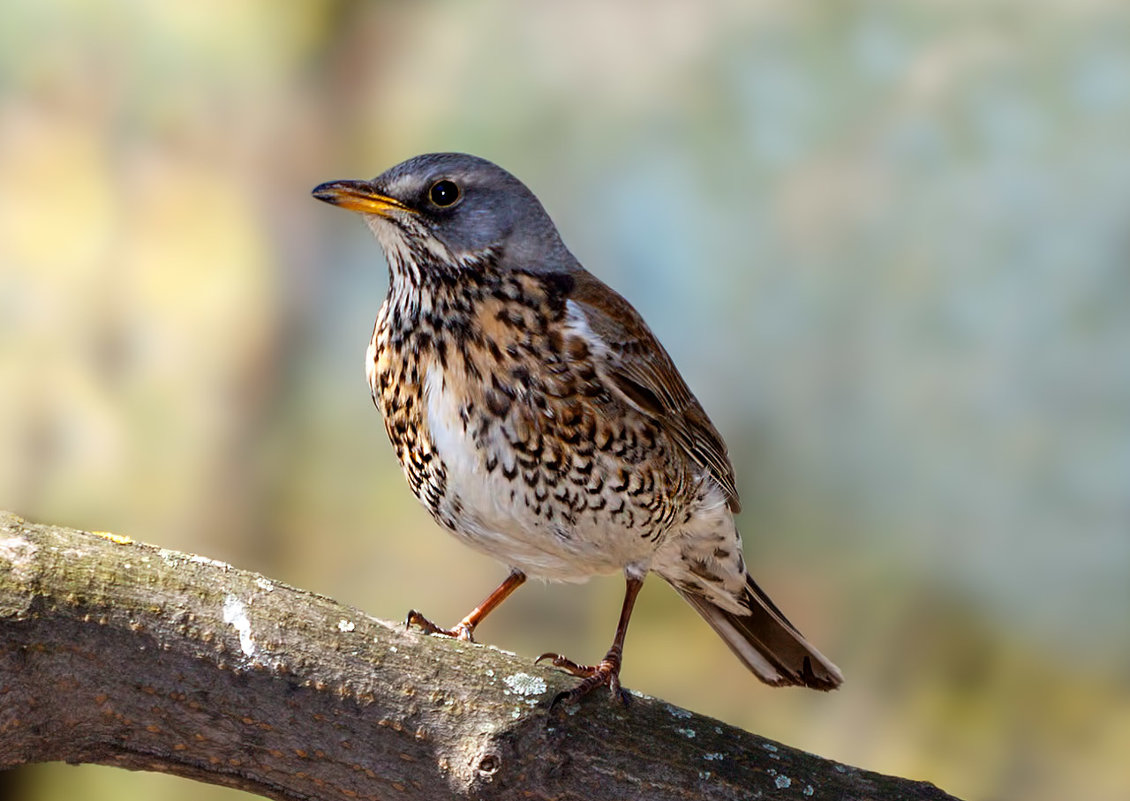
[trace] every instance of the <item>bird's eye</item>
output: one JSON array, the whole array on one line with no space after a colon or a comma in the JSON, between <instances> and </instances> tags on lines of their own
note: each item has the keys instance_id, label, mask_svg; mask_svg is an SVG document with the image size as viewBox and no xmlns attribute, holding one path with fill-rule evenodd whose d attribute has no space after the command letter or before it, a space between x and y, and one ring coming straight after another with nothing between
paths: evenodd
<instances>
[{"instance_id":1,"label":"bird's eye","mask_svg":"<svg viewBox=\"0 0 1130 801\"><path fill-rule=\"evenodd\" d=\"M438 207L449 207L459 200L460 196L460 189L453 181L445 179L434 183L429 192L429 197L432 203Z\"/></svg>"}]
</instances>

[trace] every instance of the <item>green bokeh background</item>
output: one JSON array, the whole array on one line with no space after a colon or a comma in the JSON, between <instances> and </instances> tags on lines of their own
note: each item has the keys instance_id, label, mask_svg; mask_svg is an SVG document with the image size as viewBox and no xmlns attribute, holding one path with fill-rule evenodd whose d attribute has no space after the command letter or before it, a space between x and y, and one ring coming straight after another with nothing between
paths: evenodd
<instances>
[{"instance_id":1,"label":"green bokeh background","mask_svg":"<svg viewBox=\"0 0 1130 801\"><path fill-rule=\"evenodd\" d=\"M229 561L394 619L414 605L440 621L456 621L505 571L456 544L416 505L400 475L363 381L362 357L387 278L380 252L359 220L309 199L323 179L370 176L419 151L464 150L498 161L535 189L582 263L632 300L659 335L729 443L738 473L747 559L762 585L848 677L833 695L761 687L666 586L648 583L627 637L626 685L844 762L932 781L966 799L1130 798L1130 218L1130 6L1120 2L602 2L107 2L8 0L0 11L0 505L33 519L107 530ZM529 655L552 649L592 659L608 646L623 584L603 578L582 586L527 586L480 629L480 638ZM236 799L240 794L154 775L51 764L7 777L11 799Z\"/></svg>"}]
</instances>

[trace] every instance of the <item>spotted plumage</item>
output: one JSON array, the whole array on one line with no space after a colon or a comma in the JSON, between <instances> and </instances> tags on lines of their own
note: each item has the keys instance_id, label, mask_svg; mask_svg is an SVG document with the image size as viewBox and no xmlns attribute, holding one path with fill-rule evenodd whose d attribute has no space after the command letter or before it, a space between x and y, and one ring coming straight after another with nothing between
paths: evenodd
<instances>
[{"instance_id":1,"label":"spotted plumage","mask_svg":"<svg viewBox=\"0 0 1130 801\"><path fill-rule=\"evenodd\" d=\"M470 638L476 624L529 575L568 582L603 573L624 572L629 589L613 646L602 661L591 668L550 653L554 663L584 677L573 698L605 683L617 691L623 639L635 595L648 571L657 573L677 589L763 681L831 689L841 682L839 671L801 636L748 576L733 515L740 507L725 443L657 340L629 303L582 268L565 247L540 203L519 180L487 161L460 154L435 154L407 160L370 182L337 181L316 188L316 197L363 213L387 256L390 291L378 315L365 369L390 440L412 490L439 523L465 543L509 565L509 579L452 630L441 629L413 611L409 619L429 631Z\"/></svg>"}]
</instances>

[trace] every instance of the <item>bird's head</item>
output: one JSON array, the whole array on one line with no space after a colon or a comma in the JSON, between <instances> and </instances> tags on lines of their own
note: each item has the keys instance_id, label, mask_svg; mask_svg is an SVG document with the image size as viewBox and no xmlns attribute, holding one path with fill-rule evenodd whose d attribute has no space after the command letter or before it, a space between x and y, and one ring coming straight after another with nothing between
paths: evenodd
<instances>
[{"instance_id":1,"label":"bird's head","mask_svg":"<svg viewBox=\"0 0 1130 801\"><path fill-rule=\"evenodd\" d=\"M371 180L339 180L321 184L312 191L315 198L362 214L380 243L394 273L399 269L425 275L430 270L457 271L489 261L500 267L552 272L572 270L576 261L562 243L555 226L534 194L514 176L489 161L467 154L441 153L417 156L397 165Z\"/></svg>"}]
</instances>

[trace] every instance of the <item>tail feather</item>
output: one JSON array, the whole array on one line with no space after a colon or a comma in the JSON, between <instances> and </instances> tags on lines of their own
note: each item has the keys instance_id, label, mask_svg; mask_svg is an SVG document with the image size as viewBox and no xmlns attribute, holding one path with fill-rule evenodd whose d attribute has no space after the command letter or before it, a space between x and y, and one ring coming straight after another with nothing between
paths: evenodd
<instances>
[{"instance_id":1,"label":"tail feather","mask_svg":"<svg viewBox=\"0 0 1130 801\"><path fill-rule=\"evenodd\" d=\"M712 627L746 666L765 683L775 686L797 685L826 691L837 688L844 681L840 670L809 643L787 619L752 579L748 577L742 601L750 609L749 614L740 615L721 608L703 596L675 585L676 590Z\"/></svg>"}]
</instances>

